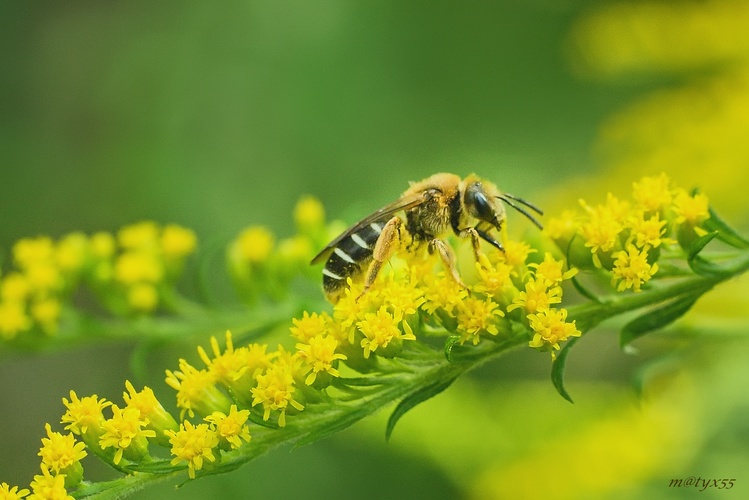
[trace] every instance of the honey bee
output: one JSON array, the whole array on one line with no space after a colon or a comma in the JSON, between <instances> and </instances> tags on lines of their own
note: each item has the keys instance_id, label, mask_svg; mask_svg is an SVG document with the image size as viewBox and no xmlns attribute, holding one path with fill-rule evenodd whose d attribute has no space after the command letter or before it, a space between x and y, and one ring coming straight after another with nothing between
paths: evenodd
<instances>
[{"instance_id":1,"label":"honey bee","mask_svg":"<svg viewBox=\"0 0 749 500\"><path fill-rule=\"evenodd\" d=\"M504 253L503 245L492 235L492 231L501 229L506 216L503 202L520 212L542 230L541 224L522 205L541 215L542 211L532 204L518 197L499 191L495 185L472 174L464 179L449 173L439 173L411 185L400 198L371 214L349 228L328 244L310 263L317 264L328 258L323 270L323 288L328 299L336 303L347 286L347 278L358 278L366 267L363 296L374 282L382 266L406 235L410 236L406 247L410 252L426 245L430 253L436 252L445 268L456 282L465 287L457 271L453 249L442 239L451 231L459 237L470 237L477 260L481 238ZM398 216L398 212L405 213L405 220Z\"/></svg>"}]
</instances>

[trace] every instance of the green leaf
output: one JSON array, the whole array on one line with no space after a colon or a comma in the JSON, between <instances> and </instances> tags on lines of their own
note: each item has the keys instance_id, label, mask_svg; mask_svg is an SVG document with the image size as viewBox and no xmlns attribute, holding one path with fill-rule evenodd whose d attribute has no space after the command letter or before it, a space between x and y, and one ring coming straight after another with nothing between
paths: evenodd
<instances>
[{"instance_id":1,"label":"green leaf","mask_svg":"<svg viewBox=\"0 0 749 500\"><path fill-rule=\"evenodd\" d=\"M459 374L453 374L432 384L422 387L402 400L400 402L388 419L385 436L388 441L396 424L403 415L422 402L427 400L439 394L449 387L457 378Z\"/></svg>"},{"instance_id":2,"label":"green leaf","mask_svg":"<svg viewBox=\"0 0 749 500\"><path fill-rule=\"evenodd\" d=\"M560 396L571 403L575 403L564 386L564 373L567 355L574 344L578 341L580 337L574 337L567 342L562 348L552 364L551 377L553 384Z\"/></svg>"},{"instance_id":3,"label":"green leaf","mask_svg":"<svg viewBox=\"0 0 749 500\"><path fill-rule=\"evenodd\" d=\"M703 223L705 229L718 232L718 238L722 241L736 248L743 249L749 248L749 241L740 235L724 221L719 216L710 206L709 208L710 218Z\"/></svg>"},{"instance_id":4,"label":"green leaf","mask_svg":"<svg viewBox=\"0 0 749 500\"><path fill-rule=\"evenodd\" d=\"M689 261L697 257L699 253L703 250L705 246L717 236L719 235L719 231L714 231L700 236L691 243L687 252L687 257Z\"/></svg>"},{"instance_id":5,"label":"green leaf","mask_svg":"<svg viewBox=\"0 0 749 500\"><path fill-rule=\"evenodd\" d=\"M689 267L697 274L709 278L725 278L731 276L733 273L731 269L722 266L711 261L704 259L698 255L693 258L688 260Z\"/></svg>"},{"instance_id":6,"label":"green leaf","mask_svg":"<svg viewBox=\"0 0 749 500\"><path fill-rule=\"evenodd\" d=\"M681 296L645 313L628 323L622 330L619 337L620 346L624 347L636 339L649 332L663 327L671 323L685 314L693 305L702 294L701 290L700 292Z\"/></svg>"},{"instance_id":7,"label":"green leaf","mask_svg":"<svg viewBox=\"0 0 749 500\"><path fill-rule=\"evenodd\" d=\"M728 276L734 273L732 269L723 265L718 264L711 260L707 260L699 255L706 245L715 238L722 239L720 231L716 230L703 235L693 240L688 249L687 254L687 262L692 271L702 276L713 278L718 278Z\"/></svg>"},{"instance_id":8,"label":"green leaf","mask_svg":"<svg viewBox=\"0 0 749 500\"><path fill-rule=\"evenodd\" d=\"M294 443L294 447L297 448L314 442L336 433L349 427L366 416L372 413L378 408L372 405L359 402L359 407L352 410L350 406L348 410L341 409L339 418L332 419L328 420L326 424L313 429L313 430L302 437Z\"/></svg>"}]
</instances>

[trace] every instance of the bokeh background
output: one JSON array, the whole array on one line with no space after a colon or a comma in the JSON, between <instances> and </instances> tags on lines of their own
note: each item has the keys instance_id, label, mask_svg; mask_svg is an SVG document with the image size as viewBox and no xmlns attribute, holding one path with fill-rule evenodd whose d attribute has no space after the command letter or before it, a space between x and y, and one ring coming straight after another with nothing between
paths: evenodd
<instances>
[{"instance_id":1,"label":"bokeh background","mask_svg":"<svg viewBox=\"0 0 749 500\"><path fill-rule=\"evenodd\" d=\"M292 231L291 208L302 193L319 196L331 216L349 221L397 197L409 182L439 171L479 174L553 212L577 205L578 197L601 201L609 190L626 197L634 179L666 171L684 188L702 187L718 210L740 229L749 227L746 190L749 178L749 7L744 1L592 2L569 0L511 0L496 2L303 1L183 2L4 2L0 3L0 244L4 255L20 237L109 230L146 218L193 227L201 241L227 239L247 225L262 223L282 234ZM569 362L568 384L577 404L559 399L548 381L549 359L534 352L517 352L485 367L403 418L388 445L383 440L386 412L322 442L295 451L281 449L233 473L194 482L177 491L170 484L143 491L137 498L532 498L726 497L749 492L747 332L747 280L742 278L715 290L678 326L639 344L637 356L620 352L614 330L601 327L578 344ZM131 370L132 343L108 343L43 354L2 353L0 365L0 480L26 486L38 469L37 453L45 422L57 422L68 390L118 399ZM732 492L668 487L671 478L737 479ZM152 379L144 381L167 399L162 369L175 367L177 355L152 358ZM88 480L109 477L96 463L83 461ZM644 381L645 396L636 396L632 380Z\"/></svg>"}]
</instances>

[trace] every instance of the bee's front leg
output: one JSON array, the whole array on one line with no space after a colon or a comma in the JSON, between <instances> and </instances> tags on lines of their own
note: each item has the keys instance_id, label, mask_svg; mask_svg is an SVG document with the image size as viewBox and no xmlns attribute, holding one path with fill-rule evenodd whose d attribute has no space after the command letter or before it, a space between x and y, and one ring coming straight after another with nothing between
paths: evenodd
<instances>
[{"instance_id":1,"label":"bee's front leg","mask_svg":"<svg viewBox=\"0 0 749 500\"><path fill-rule=\"evenodd\" d=\"M457 269L455 255L451 247L443 241L435 238L429 241L428 251L431 253L437 252L445 268L456 282L462 287L466 289L468 288L461 279Z\"/></svg>"},{"instance_id":2,"label":"bee's front leg","mask_svg":"<svg viewBox=\"0 0 749 500\"><path fill-rule=\"evenodd\" d=\"M400 240L400 232L403 224L401 219L397 216L390 219L383 228L375 244L373 251L373 259L367 270L364 282L364 287L362 293L357 297L357 301L364 295L365 295L374 282L384 262L389 259Z\"/></svg>"},{"instance_id":3,"label":"bee's front leg","mask_svg":"<svg viewBox=\"0 0 749 500\"><path fill-rule=\"evenodd\" d=\"M460 232L459 236L464 238L469 236L471 239L472 247L474 255L476 262L479 262L480 253L480 239L478 231L474 227L470 227L465 229Z\"/></svg>"},{"instance_id":4,"label":"bee's front leg","mask_svg":"<svg viewBox=\"0 0 749 500\"><path fill-rule=\"evenodd\" d=\"M466 237L470 236L472 243L474 255L477 262L479 261L480 251L480 239L483 239L503 253L505 252L503 245L495 239L487 232L477 227L469 227L459 232L459 237Z\"/></svg>"}]
</instances>

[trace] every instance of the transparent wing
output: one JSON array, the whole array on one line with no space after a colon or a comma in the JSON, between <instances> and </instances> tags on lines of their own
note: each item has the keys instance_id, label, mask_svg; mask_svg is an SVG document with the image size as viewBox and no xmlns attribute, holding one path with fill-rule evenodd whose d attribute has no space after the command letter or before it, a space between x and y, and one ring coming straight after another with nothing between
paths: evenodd
<instances>
[{"instance_id":1,"label":"transparent wing","mask_svg":"<svg viewBox=\"0 0 749 500\"><path fill-rule=\"evenodd\" d=\"M333 250L343 240L352 234L356 233L369 224L390 216L400 211L405 211L420 205L431 198L431 193L427 192L419 193L402 197L398 200L374 212L349 228L332 241L312 259L311 264L314 265L319 263L326 259Z\"/></svg>"}]
</instances>

